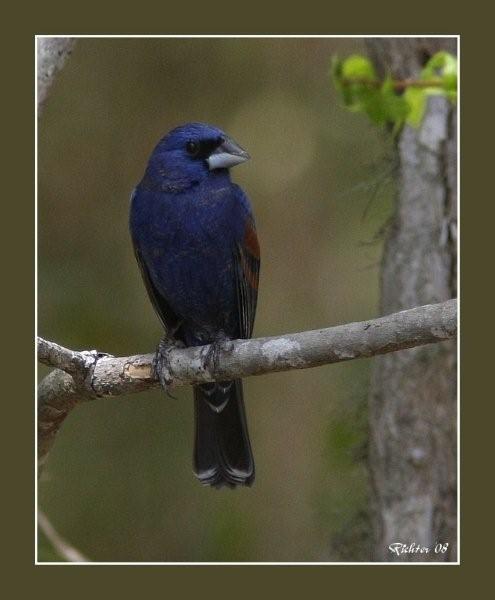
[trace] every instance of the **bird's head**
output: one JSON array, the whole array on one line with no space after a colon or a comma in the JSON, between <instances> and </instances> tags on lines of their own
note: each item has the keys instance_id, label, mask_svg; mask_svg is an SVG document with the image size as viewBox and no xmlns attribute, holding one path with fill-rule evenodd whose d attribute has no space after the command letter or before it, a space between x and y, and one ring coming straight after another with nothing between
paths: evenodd
<instances>
[{"instance_id":1,"label":"bird's head","mask_svg":"<svg viewBox=\"0 0 495 600\"><path fill-rule=\"evenodd\" d=\"M190 123L174 129L161 139L155 148L150 158L145 178L156 185L171 189L183 189L198 183L207 177L211 172L224 171L249 159L249 154L221 130L213 126L201 123Z\"/></svg>"}]
</instances>

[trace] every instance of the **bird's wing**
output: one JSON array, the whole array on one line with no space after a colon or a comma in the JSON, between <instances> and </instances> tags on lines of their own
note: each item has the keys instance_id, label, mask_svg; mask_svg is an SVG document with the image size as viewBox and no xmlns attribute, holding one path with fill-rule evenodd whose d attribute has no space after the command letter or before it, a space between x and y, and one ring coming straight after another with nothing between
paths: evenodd
<instances>
[{"instance_id":1,"label":"bird's wing","mask_svg":"<svg viewBox=\"0 0 495 600\"><path fill-rule=\"evenodd\" d=\"M246 225L243 238L236 246L235 251L237 301L240 335L241 338L250 338L252 334L254 323L257 302L260 261L260 250L253 218L248 218Z\"/></svg>"},{"instance_id":2,"label":"bird's wing","mask_svg":"<svg viewBox=\"0 0 495 600\"><path fill-rule=\"evenodd\" d=\"M163 297L156 288L153 283L148 270L141 255L138 248L134 245L135 256L140 269L143 280L150 299L155 310L164 328L168 334L176 337L177 328L180 324L180 320Z\"/></svg>"}]
</instances>

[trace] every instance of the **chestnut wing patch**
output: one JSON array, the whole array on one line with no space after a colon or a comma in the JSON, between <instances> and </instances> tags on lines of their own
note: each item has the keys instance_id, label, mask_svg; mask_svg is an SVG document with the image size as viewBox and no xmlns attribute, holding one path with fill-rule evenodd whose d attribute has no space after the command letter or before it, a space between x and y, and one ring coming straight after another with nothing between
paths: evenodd
<instances>
[{"instance_id":1,"label":"chestnut wing patch","mask_svg":"<svg viewBox=\"0 0 495 600\"><path fill-rule=\"evenodd\" d=\"M238 302L238 311L240 335L241 338L250 338L252 334L254 323L257 302L260 262L260 250L254 223L250 219L246 226L244 237L241 243L237 245L235 249L237 294Z\"/></svg>"}]
</instances>

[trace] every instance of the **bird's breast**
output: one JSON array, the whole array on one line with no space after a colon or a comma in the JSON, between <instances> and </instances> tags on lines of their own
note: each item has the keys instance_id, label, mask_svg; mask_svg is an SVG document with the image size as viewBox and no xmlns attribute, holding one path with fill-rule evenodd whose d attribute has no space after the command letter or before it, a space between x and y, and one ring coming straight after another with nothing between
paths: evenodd
<instances>
[{"instance_id":1,"label":"bird's breast","mask_svg":"<svg viewBox=\"0 0 495 600\"><path fill-rule=\"evenodd\" d=\"M140 205L133 206L134 216L131 220L131 229L149 272L154 285L176 312L185 318L194 321L197 325L217 329L223 324L227 328L227 324L236 308L236 298L233 249L238 226L231 202L223 194L209 194L207 199L200 196L168 197L155 197Z\"/></svg>"}]
</instances>

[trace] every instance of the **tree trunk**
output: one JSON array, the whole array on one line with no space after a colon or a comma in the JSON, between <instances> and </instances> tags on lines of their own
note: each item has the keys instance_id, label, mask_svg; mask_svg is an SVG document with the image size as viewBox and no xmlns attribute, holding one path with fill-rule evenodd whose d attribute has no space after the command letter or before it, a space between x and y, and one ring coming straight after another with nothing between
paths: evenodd
<instances>
[{"instance_id":1,"label":"tree trunk","mask_svg":"<svg viewBox=\"0 0 495 600\"><path fill-rule=\"evenodd\" d=\"M413 349L375 358L370 397L370 471L373 497L374 561L457 561L457 494L456 343L447 342L433 346ZM439 96L431 96L420 129L405 127L397 140L398 170L398 187L396 211L388 232L381 272L381 312L385 314L429 303L437 303L456 296L457 133L456 110L447 100ZM403 39L390 38L368 40L370 55L379 69L401 79L416 76L430 56L441 49L456 53L456 39ZM397 542L430 548L429 553L406 553L398 555L390 551L389 545ZM448 543L448 551L435 553L435 545Z\"/></svg>"}]
</instances>

